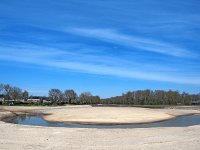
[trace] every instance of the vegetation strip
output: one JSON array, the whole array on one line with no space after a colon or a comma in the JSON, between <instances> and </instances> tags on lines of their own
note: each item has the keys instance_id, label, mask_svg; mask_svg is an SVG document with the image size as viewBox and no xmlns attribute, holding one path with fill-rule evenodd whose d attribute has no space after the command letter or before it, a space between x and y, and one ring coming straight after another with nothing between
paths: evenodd
<instances>
[{"instance_id":1,"label":"vegetation strip","mask_svg":"<svg viewBox=\"0 0 200 150\"><path fill-rule=\"evenodd\" d=\"M184 93L180 93L177 91L173 91L171 90L167 91L159 90L155 90L153 91L148 89L144 90L130 91L119 96L102 99L101 100L99 96L94 96L89 92L84 92L79 95L73 90L72 89L68 89L63 92L57 88L49 90L48 94L48 98L47 96L29 96L29 92L27 90L21 91L23 90L19 88L14 86L10 86L9 84L0 84L0 104L3 105L55 105L74 104L81 105L85 104L102 105L111 105L115 104L120 105L156 105L200 105L200 94L190 94L183 92Z\"/></svg>"}]
</instances>

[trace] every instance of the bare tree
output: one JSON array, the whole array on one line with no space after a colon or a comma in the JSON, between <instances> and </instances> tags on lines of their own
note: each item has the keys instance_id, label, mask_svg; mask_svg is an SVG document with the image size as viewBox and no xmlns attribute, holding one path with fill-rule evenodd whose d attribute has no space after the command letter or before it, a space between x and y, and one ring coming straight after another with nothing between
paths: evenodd
<instances>
[{"instance_id":1,"label":"bare tree","mask_svg":"<svg viewBox=\"0 0 200 150\"><path fill-rule=\"evenodd\" d=\"M89 92L84 92L82 93L81 93L79 97L80 103L81 104L89 104L90 102L90 98L91 100L92 94Z\"/></svg>"},{"instance_id":2,"label":"bare tree","mask_svg":"<svg viewBox=\"0 0 200 150\"><path fill-rule=\"evenodd\" d=\"M7 84L3 86L4 94L5 99L7 100L11 98L12 88L13 87L8 84Z\"/></svg>"},{"instance_id":3,"label":"bare tree","mask_svg":"<svg viewBox=\"0 0 200 150\"><path fill-rule=\"evenodd\" d=\"M4 85L2 84L0 84L0 95L3 95L4 93Z\"/></svg>"},{"instance_id":4,"label":"bare tree","mask_svg":"<svg viewBox=\"0 0 200 150\"><path fill-rule=\"evenodd\" d=\"M22 90L20 88L16 87L11 87L10 94L11 99L17 100L22 98Z\"/></svg>"},{"instance_id":5,"label":"bare tree","mask_svg":"<svg viewBox=\"0 0 200 150\"><path fill-rule=\"evenodd\" d=\"M64 93L64 99L67 100L68 103L71 104L71 102L76 100L77 96L77 95L75 91L71 89L72 90L65 90Z\"/></svg>"},{"instance_id":6,"label":"bare tree","mask_svg":"<svg viewBox=\"0 0 200 150\"><path fill-rule=\"evenodd\" d=\"M28 91L25 90L22 94L24 100L27 101L28 97L29 99L29 95Z\"/></svg>"},{"instance_id":7,"label":"bare tree","mask_svg":"<svg viewBox=\"0 0 200 150\"><path fill-rule=\"evenodd\" d=\"M52 102L55 103L61 102L62 98L62 92L58 89L52 89L50 90L49 91L49 96Z\"/></svg>"}]
</instances>

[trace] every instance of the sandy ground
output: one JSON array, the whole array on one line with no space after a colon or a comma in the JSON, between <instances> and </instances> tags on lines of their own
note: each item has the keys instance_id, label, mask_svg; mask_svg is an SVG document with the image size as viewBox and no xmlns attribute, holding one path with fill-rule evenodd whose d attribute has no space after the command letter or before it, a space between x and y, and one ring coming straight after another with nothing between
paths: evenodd
<instances>
[{"instance_id":1,"label":"sandy ground","mask_svg":"<svg viewBox=\"0 0 200 150\"><path fill-rule=\"evenodd\" d=\"M170 119L175 117L174 116L167 114L163 112L154 111L149 109L140 108L126 107L85 107L83 108L76 108L60 109L48 111L51 115L44 116L44 119L50 121L54 121L58 122L59 121L63 122L78 123L99 124L121 124L142 123L151 122Z\"/></svg>"},{"instance_id":2,"label":"sandy ground","mask_svg":"<svg viewBox=\"0 0 200 150\"><path fill-rule=\"evenodd\" d=\"M135 149L139 150L154 149L162 149L166 150L170 149L183 150L198 150L200 146L200 125L187 127L170 127L138 129L109 129L67 128L40 127L26 126L11 124L0 121L0 150L8 150L16 149L14 150L29 149L49 150L51 149L55 150L66 149L113 149ZM69 109L79 109L92 110L91 107L78 108L74 107L39 107L5 107L2 109L13 110L20 112L20 110L27 111L49 113L49 112L54 113L53 115L58 114L65 111ZM155 112L161 115L167 114L174 115L179 115L195 113L200 113L199 109L195 110L171 109L167 109L155 110L139 108L132 108L134 112L145 112L144 114L151 112L154 115ZM13 114L8 111L0 112L0 119L5 116ZM129 112L130 108L127 108ZM104 111L107 109L101 109ZM125 111L124 109L119 111Z\"/></svg>"}]
</instances>

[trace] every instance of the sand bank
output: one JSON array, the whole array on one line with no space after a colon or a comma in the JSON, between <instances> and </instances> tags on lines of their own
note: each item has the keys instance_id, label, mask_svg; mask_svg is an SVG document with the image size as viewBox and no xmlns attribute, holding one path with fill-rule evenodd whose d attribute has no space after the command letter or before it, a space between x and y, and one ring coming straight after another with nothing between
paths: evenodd
<instances>
[{"instance_id":1,"label":"sand bank","mask_svg":"<svg viewBox=\"0 0 200 150\"><path fill-rule=\"evenodd\" d=\"M13 124L5 123L0 120L0 149L3 150L23 150L27 149L32 150L51 150L49 149L58 150L67 149L80 150L78 149L85 150L122 150L120 149L131 150L135 149L140 150L152 150L150 149L159 150L161 149L166 150L172 149L181 150L198 150L200 146L200 125L188 127L171 127L136 129L138 128L126 129L110 129L72 128L41 127L31 126L25 126ZM19 111L21 109L26 112L30 110L36 112L41 112L46 113L53 112L58 115L59 113L64 112L70 108L68 107L45 107L40 108L32 107L27 108L25 107L8 107L7 109ZM147 112L152 111L151 114L153 114L156 112L161 112L158 114L169 114L173 115L190 114L195 112L199 112L199 110L194 111L192 110L177 110L173 109L152 110L137 110L139 109L131 110L128 109L128 111L122 110L118 112L125 111L127 114L129 111L133 112L139 112L140 116L142 115L141 112ZM0 117L7 115L12 115L12 113L8 111L0 111ZM72 107L69 109L77 109Z\"/></svg>"}]
</instances>

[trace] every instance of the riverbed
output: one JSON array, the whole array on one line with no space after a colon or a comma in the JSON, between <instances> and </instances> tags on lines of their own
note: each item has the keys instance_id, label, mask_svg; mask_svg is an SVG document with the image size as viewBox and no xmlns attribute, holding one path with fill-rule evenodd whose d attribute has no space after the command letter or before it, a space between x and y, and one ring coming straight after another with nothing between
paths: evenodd
<instances>
[{"instance_id":1,"label":"riverbed","mask_svg":"<svg viewBox=\"0 0 200 150\"><path fill-rule=\"evenodd\" d=\"M113 128L143 128L162 127L185 127L197 125L200 125L200 115L195 115L179 116L175 118L163 121L159 121L150 123L132 124L121 124L123 125L117 124L118 125L112 124L105 124L107 125L102 124L98 125L99 124L87 124L81 123L83 124L75 123L70 123L58 122L54 122L48 121L44 119L42 114L22 114L9 118L6 119L5 122L17 124L22 125L38 126L51 127L57 127L76 128L102 128L106 129Z\"/></svg>"},{"instance_id":2,"label":"riverbed","mask_svg":"<svg viewBox=\"0 0 200 150\"><path fill-rule=\"evenodd\" d=\"M33 150L51 150L49 149L57 150L66 149L101 150L119 150L123 149L127 150L131 150L135 149L140 150L152 150L150 149L159 150L161 149L166 150L172 149L181 150L198 150L200 146L200 125L195 125L180 127L161 127L139 128L111 128L107 129L103 128L79 128L53 127L35 126L15 124L11 123L7 123L0 121L0 150L12 150L10 149L20 150L26 149ZM10 111L17 114L28 113L38 113L42 114L56 112L60 112L65 110L67 111L70 109L78 109L79 105L77 108L73 106L67 106L63 107L3 107L4 111L0 113L0 118L11 116L13 115ZM181 108L148 110L151 111L157 111L162 113L166 113L170 115L180 116L192 114L200 112L200 108L196 107L195 110L192 108L183 109ZM143 111L142 107L140 111ZM0 110L2 109L0 106Z\"/></svg>"}]
</instances>

